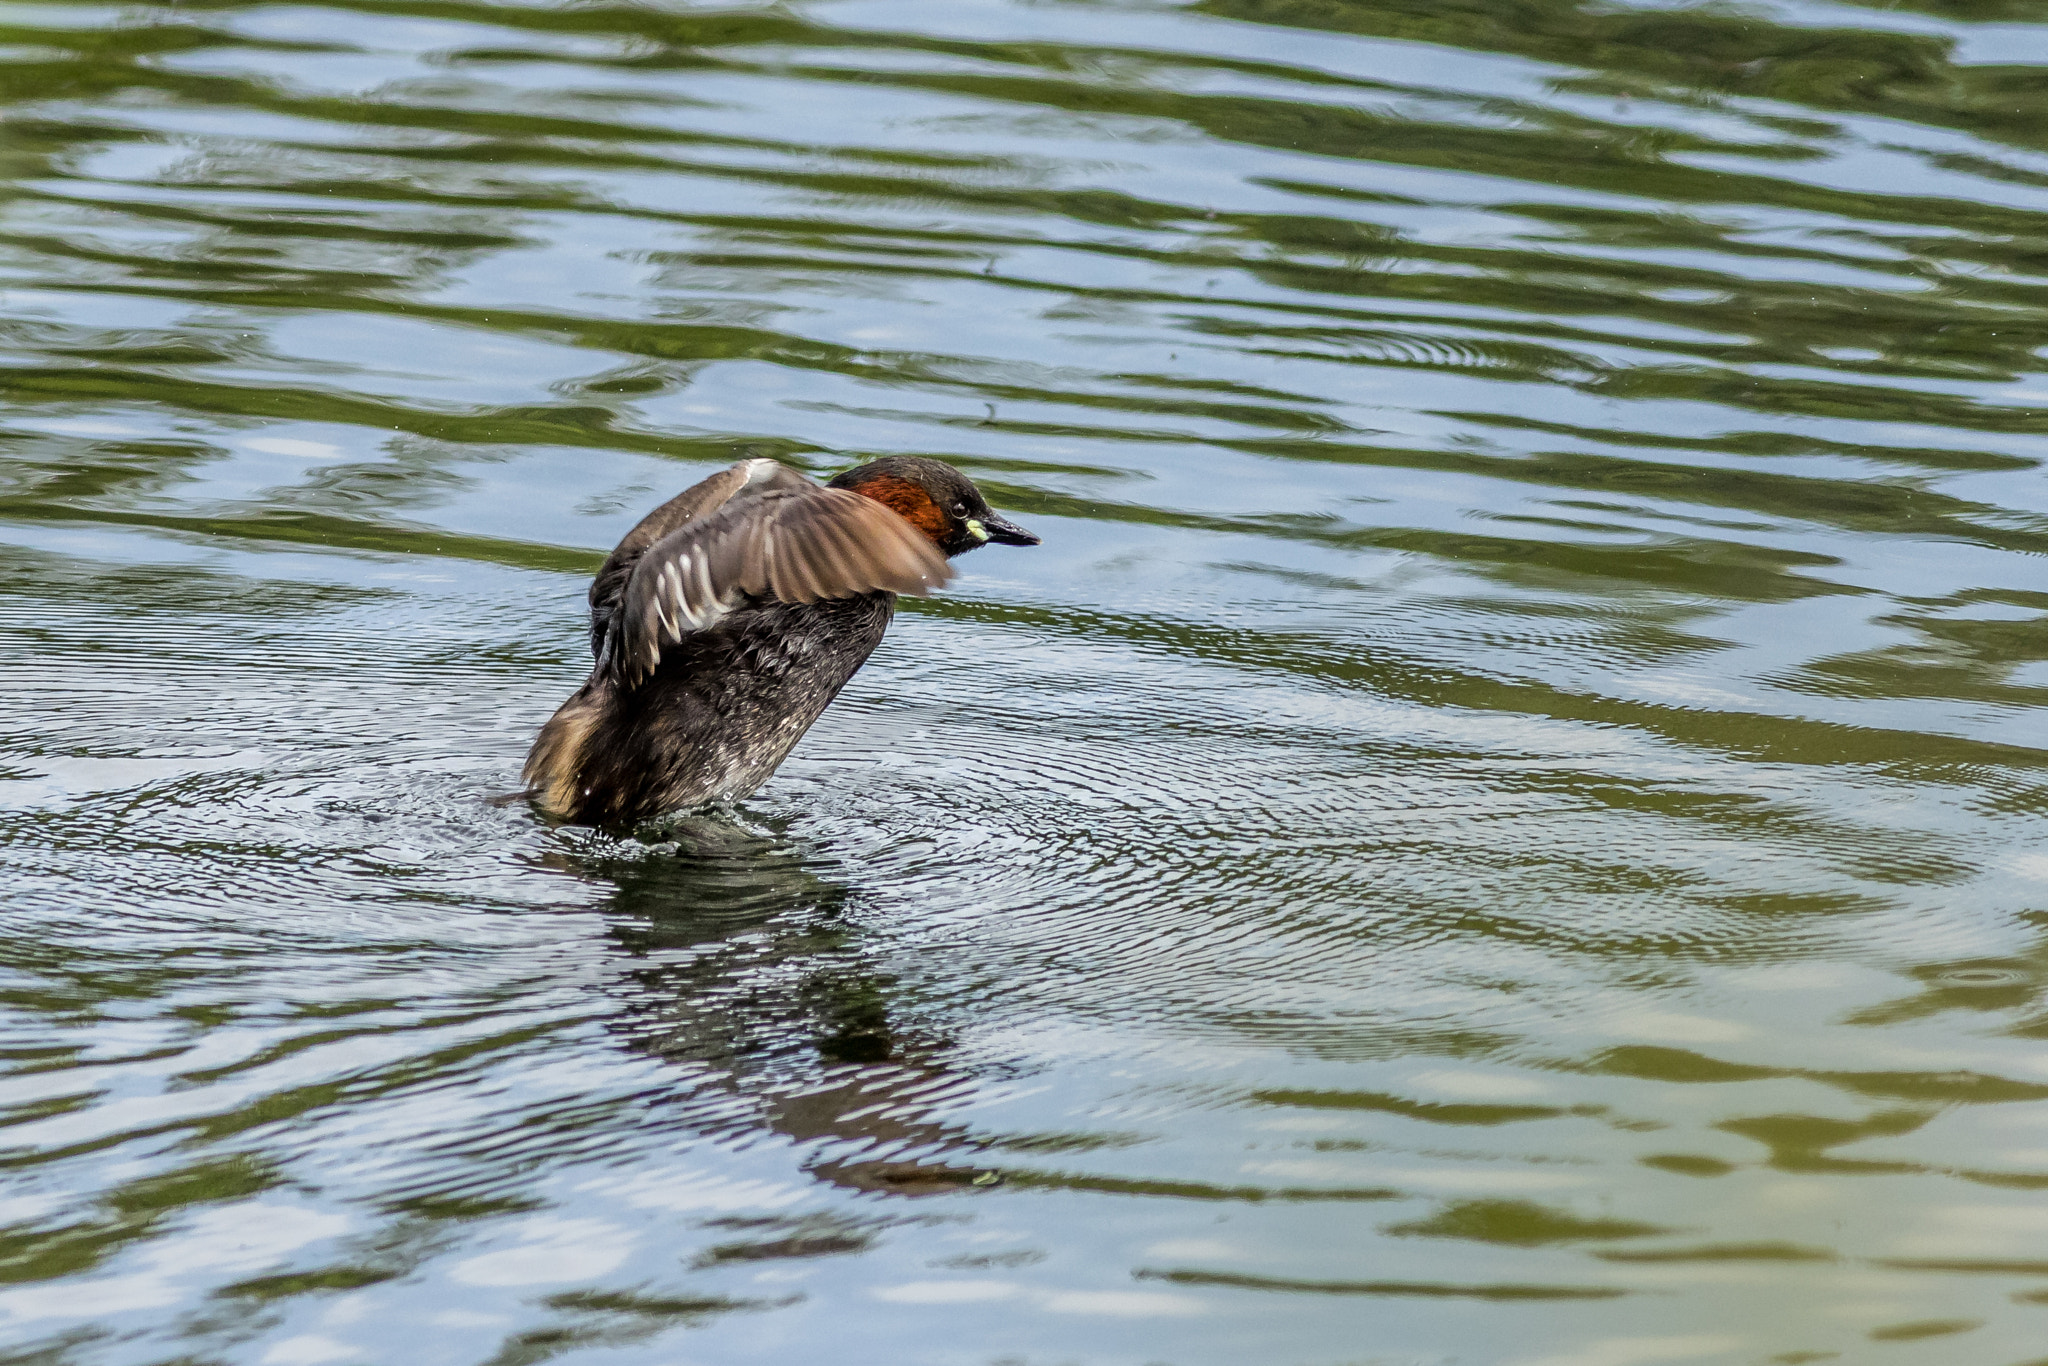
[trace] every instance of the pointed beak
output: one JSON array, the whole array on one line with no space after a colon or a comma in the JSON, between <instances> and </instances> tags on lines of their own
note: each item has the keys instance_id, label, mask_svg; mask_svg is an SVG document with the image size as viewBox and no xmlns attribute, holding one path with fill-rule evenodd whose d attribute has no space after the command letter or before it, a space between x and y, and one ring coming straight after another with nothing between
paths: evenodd
<instances>
[{"instance_id":1,"label":"pointed beak","mask_svg":"<svg viewBox=\"0 0 2048 1366\"><path fill-rule=\"evenodd\" d=\"M1011 545L1028 546L1041 544L1041 538L997 514L989 511L968 525L978 527L983 540Z\"/></svg>"}]
</instances>

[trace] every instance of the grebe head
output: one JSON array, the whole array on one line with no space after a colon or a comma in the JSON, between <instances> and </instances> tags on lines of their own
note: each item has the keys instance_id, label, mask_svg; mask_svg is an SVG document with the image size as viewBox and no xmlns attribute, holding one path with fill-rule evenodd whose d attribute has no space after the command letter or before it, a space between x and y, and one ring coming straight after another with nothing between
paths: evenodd
<instances>
[{"instance_id":1,"label":"grebe head","mask_svg":"<svg viewBox=\"0 0 2048 1366\"><path fill-rule=\"evenodd\" d=\"M928 536L947 556L956 556L990 542L1014 545L1038 545L1040 538L992 511L975 484L951 465L925 457L891 456L851 469L830 480L830 486L850 490L889 507Z\"/></svg>"}]
</instances>

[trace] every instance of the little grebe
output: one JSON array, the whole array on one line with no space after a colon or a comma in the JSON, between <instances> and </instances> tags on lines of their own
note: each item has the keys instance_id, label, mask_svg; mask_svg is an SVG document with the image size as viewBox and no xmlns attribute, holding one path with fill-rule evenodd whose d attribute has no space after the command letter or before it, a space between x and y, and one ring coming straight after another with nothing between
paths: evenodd
<instances>
[{"instance_id":1,"label":"little grebe","mask_svg":"<svg viewBox=\"0 0 2048 1366\"><path fill-rule=\"evenodd\" d=\"M657 508L627 534L602 566L589 592L594 668L588 680L545 724L524 765L527 790L548 813L576 823L619 827L672 810L740 799L763 784L881 640L900 593L924 594L952 577L947 560L989 541L1034 546L1039 538L992 512L972 481L939 460L898 456L847 470L825 486L772 459L749 459L710 477Z\"/></svg>"}]
</instances>

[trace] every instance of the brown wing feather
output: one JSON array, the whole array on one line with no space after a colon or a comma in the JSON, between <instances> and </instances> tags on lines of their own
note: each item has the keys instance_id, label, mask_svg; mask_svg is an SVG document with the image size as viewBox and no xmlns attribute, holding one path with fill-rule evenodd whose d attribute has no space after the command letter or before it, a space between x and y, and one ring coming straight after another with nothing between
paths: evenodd
<instances>
[{"instance_id":1,"label":"brown wing feather","mask_svg":"<svg viewBox=\"0 0 2048 1366\"><path fill-rule=\"evenodd\" d=\"M712 517L744 491L756 493L817 487L808 477L776 461L760 458L740 462L710 476L652 510L622 538L598 572L589 590L593 654L601 653L609 621L620 608L626 585L637 563L651 546L685 525Z\"/></svg>"},{"instance_id":2,"label":"brown wing feather","mask_svg":"<svg viewBox=\"0 0 2048 1366\"><path fill-rule=\"evenodd\" d=\"M884 591L922 595L952 577L949 564L930 539L888 508L846 490L821 488L807 481L799 488L777 487L679 527L643 550L627 574L602 658L627 687L635 686L659 665L663 647L680 641L686 633L708 628L751 596L798 604Z\"/></svg>"}]
</instances>

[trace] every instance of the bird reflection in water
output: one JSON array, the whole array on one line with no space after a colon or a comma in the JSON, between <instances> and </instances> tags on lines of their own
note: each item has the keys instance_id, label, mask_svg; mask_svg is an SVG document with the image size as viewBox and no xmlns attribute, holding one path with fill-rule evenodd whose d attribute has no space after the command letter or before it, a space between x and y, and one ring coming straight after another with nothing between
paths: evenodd
<instances>
[{"instance_id":1,"label":"bird reflection in water","mask_svg":"<svg viewBox=\"0 0 2048 1366\"><path fill-rule=\"evenodd\" d=\"M633 1048L706 1073L686 1099L693 1128L732 1139L763 1129L795 1139L813 1152L804 1169L821 1180L856 1190L924 1194L995 1183L996 1172L973 1162L983 1144L934 1113L974 1080L943 1065L951 1040L919 1022L898 998L897 979L863 950L861 928L847 915L851 893L829 877L830 863L804 854L776 829L747 828L717 815L672 820L655 846L595 835L549 859L579 876L611 883L610 932L631 962L621 981L628 1009L612 1023Z\"/></svg>"}]
</instances>

